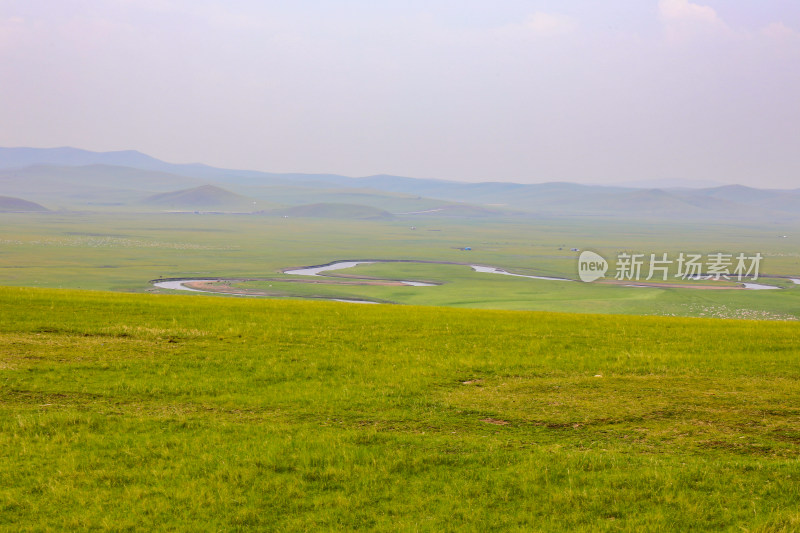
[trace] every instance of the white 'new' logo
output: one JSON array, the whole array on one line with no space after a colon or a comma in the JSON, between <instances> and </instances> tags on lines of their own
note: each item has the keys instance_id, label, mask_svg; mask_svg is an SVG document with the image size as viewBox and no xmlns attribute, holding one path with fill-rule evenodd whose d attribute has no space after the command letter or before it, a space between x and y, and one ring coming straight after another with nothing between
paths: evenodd
<instances>
[{"instance_id":1,"label":"white 'new' logo","mask_svg":"<svg viewBox=\"0 0 800 533\"><path fill-rule=\"evenodd\" d=\"M604 276L608 269L608 263L603 257L596 253L591 251L584 251L579 255L578 273L582 282L592 282Z\"/></svg>"}]
</instances>

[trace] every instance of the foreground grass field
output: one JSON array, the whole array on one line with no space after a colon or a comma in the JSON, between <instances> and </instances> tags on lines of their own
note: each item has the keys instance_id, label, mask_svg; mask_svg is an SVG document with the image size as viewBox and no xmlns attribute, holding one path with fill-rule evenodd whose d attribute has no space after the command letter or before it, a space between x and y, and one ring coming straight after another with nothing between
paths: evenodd
<instances>
[{"instance_id":1,"label":"foreground grass field","mask_svg":"<svg viewBox=\"0 0 800 533\"><path fill-rule=\"evenodd\" d=\"M539 313L181 296L136 295L0 287L0 527L10 531L89 528L104 530L356 529L661 531L676 530L794 531L800 529L800 325L796 323Z\"/></svg>"}]
</instances>

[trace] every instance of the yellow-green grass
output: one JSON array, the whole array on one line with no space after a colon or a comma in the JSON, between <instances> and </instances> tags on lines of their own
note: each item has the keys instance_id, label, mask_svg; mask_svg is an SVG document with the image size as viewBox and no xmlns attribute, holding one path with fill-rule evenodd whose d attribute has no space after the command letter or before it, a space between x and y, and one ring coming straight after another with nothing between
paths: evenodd
<instances>
[{"instance_id":1,"label":"yellow-green grass","mask_svg":"<svg viewBox=\"0 0 800 533\"><path fill-rule=\"evenodd\" d=\"M800 529L800 363L800 325L796 323L494 311L408 306L362 306L338 303L0 288L0 527L9 530L303 530L316 529L616 531L708 530L789 531Z\"/></svg>"}]
</instances>

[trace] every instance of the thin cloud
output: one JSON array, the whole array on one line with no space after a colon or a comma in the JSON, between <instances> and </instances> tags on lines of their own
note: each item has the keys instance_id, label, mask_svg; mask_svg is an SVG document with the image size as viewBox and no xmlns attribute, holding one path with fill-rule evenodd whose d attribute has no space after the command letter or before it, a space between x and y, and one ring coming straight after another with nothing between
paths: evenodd
<instances>
[{"instance_id":1,"label":"thin cloud","mask_svg":"<svg viewBox=\"0 0 800 533\"><path fill-rule=\"evenodd\" d=\"M662 19L669 21L683 21L704 22L710 24L723 24L715 10L709 6L705 6L692 3L687 0L659 0L659 12Z\"/></svg>"},{"instance_id":2,"label":"thin cloud","mask_svg":"<svg viewBox=\"0 0 800 533\"><path fill-rule=\"evenodd\" d=\"M578 26L577 21L570 17L563 15L554 13L536 12L529 16L526 21L525 26L538 34L547 36L567 34L576 30Z\"/></svg>"},{"instance_id":3,"label":"thin cloud","mask_svg":"<svg viewBox=\"0 0 800 533\"><path fill-rule=\"evenodd\" d=\"M660 18L664 24L668 42L680 44L693 41L698 38L721 37L730 37L734 33L712 7L693 3L688 0L660 0L658 5Z\"/></svg>"},{"instance_id":4,"label":"thin cloud","mask_svg":"<svg viewBox=\"0 0 800 533\"><path fill-rule=\"evenodd\" d=\"M22 43L26 38L28 34L28 26L24 18L16 16L6 18L0 18L0 52L6 50L10 52L18 45Z\"/></svg>"},{"instance_id":5,"label":"thin cloud","mask_svg":"<svg viewBox=\"0 0 800 533\"><path fill-rule=\"evenodd\" d=\"M775 22L765 27L761 30L761 34L768 38L780 41L783 40L792 40L800 38L800 34L781 22Z\"/></svg>"}]
</instances>

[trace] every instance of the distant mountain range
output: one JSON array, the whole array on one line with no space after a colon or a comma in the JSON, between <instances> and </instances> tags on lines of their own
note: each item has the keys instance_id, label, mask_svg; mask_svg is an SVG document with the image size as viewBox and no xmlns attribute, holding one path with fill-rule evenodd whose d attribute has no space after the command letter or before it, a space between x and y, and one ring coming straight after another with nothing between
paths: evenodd
<instances>
[{"instance_id":1,"label":"distant mountain range","mask_svg":"<svg viewBox=\"0 0 800 533\"><path fill-rule=\"evenodd\" d=\"M711 188L724 186L724 183L711 180L666 179L653 179L649 180L642 180L613 183L608 185L629 188L640 188L651 189L655 188L668 189L690 189Z\"/></svg>"},{"instance_id":2,"label":"distant mountain range","mask_svg":"<svg viewBox=\"0 0 800 533\"><path fill-rule=\"evenodd\" d=\"M135 151L125 151L100 153L71 148L0 148L0 195L6 195L58 209L203 210L279 212L275 209L290 209L291 216L342 216L349 213L355 218L384 217L384 213L407 216L595 216L599 217L704 220L753 220L780 221L800 218L800 189L786 190L757 189L738 185L687 188L688 182L675 181L676 187L646 187L646 182L625 186L601 186L570 183L523 184L508 182L467 183L386 175L355 178L333 174L273 173L246 170L222 169L200 164L171 164ZM307 209L291 209L299 206L312 206Z\"/></svg>"}]
</instances>

